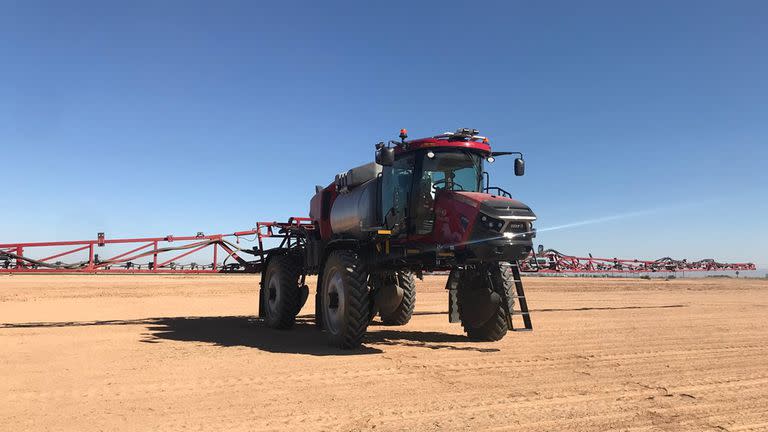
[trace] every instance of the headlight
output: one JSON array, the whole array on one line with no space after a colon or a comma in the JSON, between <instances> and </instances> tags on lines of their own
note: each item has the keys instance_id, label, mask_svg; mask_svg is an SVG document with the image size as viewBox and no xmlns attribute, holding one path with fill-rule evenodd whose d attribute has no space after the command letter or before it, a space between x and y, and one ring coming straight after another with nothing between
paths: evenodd
<instances>
[{"instance_id":1,"label":"headlight","mask_svg":"<svg viewBox=\"0 0 768 432\"><path fill-rule=\"evenodd\" d=\"M504 225L504 221L485 215L480 215L480 222L483 226L485 228L492 231L501 232Z\"/></svg>"}]
</instances>

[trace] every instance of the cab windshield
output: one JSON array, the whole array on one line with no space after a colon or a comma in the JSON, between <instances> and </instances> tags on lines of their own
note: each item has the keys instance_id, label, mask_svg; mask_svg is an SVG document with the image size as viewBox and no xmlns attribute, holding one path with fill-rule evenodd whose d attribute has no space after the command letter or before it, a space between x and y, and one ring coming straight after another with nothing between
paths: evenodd
<instances>
[{"instance_id":1,"label":"cab windshield","mask_svg":"<svg viewBox=\"0 0 768 432\"><path fill-rule=\"evenodd\" d=\"M422 188L427 188L433 191L444 190L480 192L482 181L482 159L479 154L467 151L453 151L429 151L424 155L421 173L421 182Z\"/></svg>"},{"instance_id":2,"label":"cab windshield","mask_svg":"<svg viewBox=\"0 0 768 432\"><path fill-rule=\"evenodd\" d=\"M432 150L422 153L422 162L419 176L416 183L417 188L413 203L412 228L416 234L427 234L433 231L435 217L434 204L438 192L442 190L451 191L462 191L477 192L481 191L482 177L482 159L480 155L469 151L452 149L447 151Z\"/></svg>"}]
</instances>

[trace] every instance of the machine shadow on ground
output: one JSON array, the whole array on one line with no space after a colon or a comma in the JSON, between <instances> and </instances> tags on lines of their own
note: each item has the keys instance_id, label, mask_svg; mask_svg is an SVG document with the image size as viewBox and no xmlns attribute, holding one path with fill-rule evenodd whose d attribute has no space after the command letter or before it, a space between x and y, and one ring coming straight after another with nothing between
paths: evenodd
<instances>
[{"instance_id":1,"label":"machine shadow on ground","mask_svg":"<svg viewBox=\"0 0 768 432\"><path fill-rule=\"evenodd\" d=\"M290 353L321 356L336 355L361 355L383 353L381 349L370 345L411 347L435 350L456 350L486 353L500 350L481 343L473 343L465 335L427 331L414 331L401 327L387 327L375 320L369 328L362 347L352 350L343 350L329 346L325 335L316 328L312 315L302 315L297 318L296 324L291 330L276 330L268 328L258 319L252 316L221 316L163 317L120 320L42 322L10 323L0 323L0 328L31 328L136 325L144 325L149 332L143 333L142 343L155 343L169 341L208 343L224 347L242 346L277 353ZM592 307L576 308L557 308L533 310L533 312L564 312L607 311L633 309L659 309L688 307L682 304L651 306ZM448 314L444 311L416 311L414 315L427 315Z\"/></svg>"},{"instance_id":2,"label":"machine shadow on ground","mask_svg":"<svg viewBox=\"0 0 768 432\"><path fill-rule=\"evenodd\" d=\"M298 318L294 327L289 330L276 330L268 328L259 320L253 317L235 316L220 316L216 317L187 317L159 318L150 322L141 342L148 343L157 343L165 340L176 341L209 343L225 347L242 346L277 353L290 353L322 356L335 355L361 355L382 353L382 350L371 345L404 346L436 349L463 350L481 352L495 352L499 349L470 346L466 344L470 342L465 336L436 332L408 331L390 327L382 327L376 321L370 326L362 347L351 350L343 350L329 346L325 335L316 328L313 319L303 316Z\"/></svg>"},{"instance_id":3,"label":"machine shadow on ground","mask_svg":"<svg viewBox=\"0 0 768 432\"><path fill-rule=\"evenodd\" d=\"M146 343L156 343L164 341L199 342L225 347L247 347L269 352L301 354L322 356L333 355L360 355L381 353L381 350L365 346L355 350L343 350L329 346L324 335L317 330L312 320L298 317L293 328L286 330L277 330L269 328L255 317L241 316L214 316L212 317L183 317L161 318L149 325L142 341Z\"/></svg>"}]
</instances>

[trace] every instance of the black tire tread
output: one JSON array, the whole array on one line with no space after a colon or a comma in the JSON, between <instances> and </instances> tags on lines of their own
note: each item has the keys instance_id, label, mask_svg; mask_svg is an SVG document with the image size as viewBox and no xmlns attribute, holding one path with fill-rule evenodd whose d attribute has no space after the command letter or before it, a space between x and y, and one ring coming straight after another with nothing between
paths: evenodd
<instances>
[{"instance_id":1,"label":"black tire tread","mask_svg":"<svg viewBox=\"0 0 768 432\"><path fill-rule=\"evenodd\" d=\"M280 255L272 258L269 263L269 266L276 266L276 270L279 274L281 282L285 284L288 281L296 281L278 289L283 291L282 303L278 305L279 309L278 315L270 327L278 329L289 329L294 326L296 317L298 313L299 304L301 300L300 289L298 281L302 271L302 267L300 261L295 257L288 255ZM268 281L265 281L265 287L268 287ZM271 320L267 319L268 324Z\"/></svg>"},{"instance_id":2,"label":"black tire tread","mask_svg":"<svg viewBox=\"0 0 768 432\"><path fill-rule=\"evenodd\" d=\"M341 268L350 270L344 273L345 296L348 298L347 309L348 314L342 334L338 337L331 336L331 344L343 349L352 349L360 346L370 321L370 305L371 301L368 286L368 273L362 260L355 251L347 250L337 250L332 252L328 259L329 264L333 260L337 260ZM325 267L330 268L330 264Z\"/></svg>"}]
</instances>

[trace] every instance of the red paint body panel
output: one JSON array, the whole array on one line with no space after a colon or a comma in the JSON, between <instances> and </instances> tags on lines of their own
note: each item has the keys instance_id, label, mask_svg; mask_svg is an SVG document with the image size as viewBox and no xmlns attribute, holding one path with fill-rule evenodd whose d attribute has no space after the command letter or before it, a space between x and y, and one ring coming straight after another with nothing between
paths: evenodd
<instances>
[{"instance_id":1,"label":"red paint body panel","mask_svg":"<svg viewBox=\"0 0 768 432\"><path fill-rule=\"evenodd\" d=\"M475 141L452 140L432 138L424 138L410 141L406 141L407 149L400 146L395 147L395 154L397 155L421 149L434 148L456 148L476 150L485 153L491 153L491 146L487 143Z\"/></svg>"},{"instance_id":2,"label":"red paint body panel","mask_svg":"<svg viewBox=\"0 0 768 432\"><path fill-rule=\"evenodd\" d=\"M459 245L469 241L471 232L475 224L481 203L489 201L501 201L514 203L518 201L504 197L479 192L449 191L442 190L437 193L434 205L435 219L433 232L427 235L417 236L411 239L412 242L422 244Z\"/></svg>"},{"instance_id":3,"label":"red paint body panel","mask_svg":"<svg viewBox=\"0 0 768 432\"><path fill-rule=\"evenodd\" d=\"M430 241L443 245L448 245L461 244L467 242L478 215L480 201L466 192L440 191L437 195L434 208L435 212L435 220L433 232ZM472 194L475 195L483 195L488 196L485 194Z\"/></svg>"},{"instance_id":4,"label":"red paint body panel","mask_svg":"<svg viewBox=\"0 0 768 432\"><path fill-rule=\"evenodd\" d=\"M334 182L327 186L320 192L314 195L310 202L310 218L319 229L321 239L327 241L332 237L332 231L330 217L330 212L338 193Z\"/></svg>"}]
</instances>

